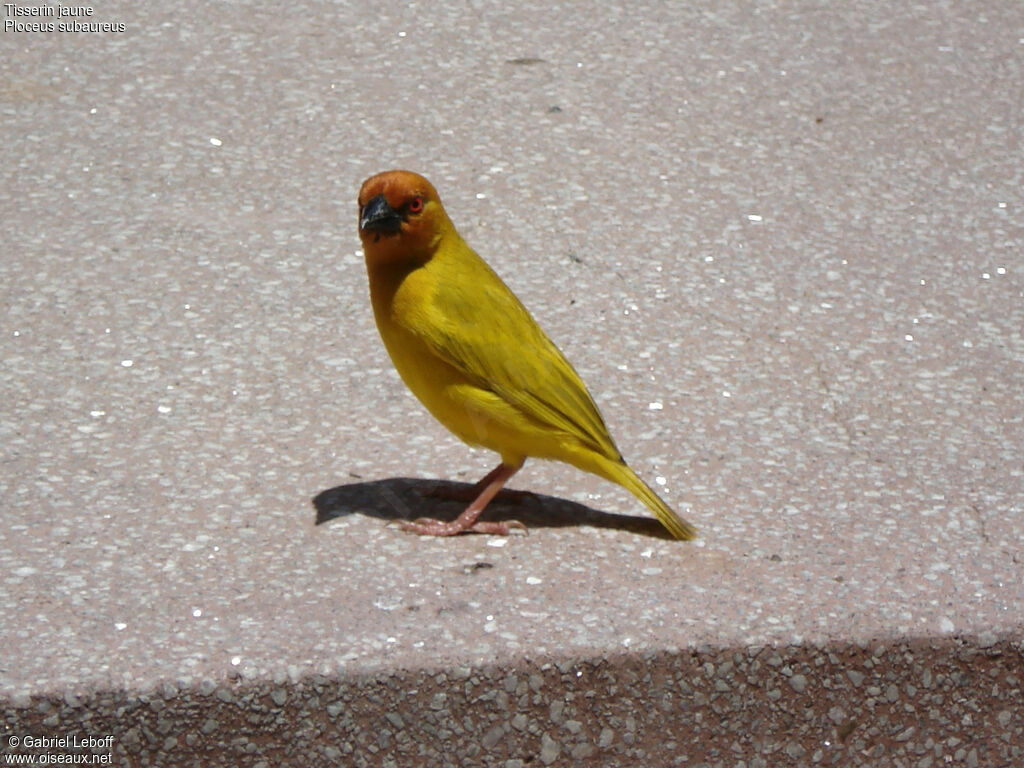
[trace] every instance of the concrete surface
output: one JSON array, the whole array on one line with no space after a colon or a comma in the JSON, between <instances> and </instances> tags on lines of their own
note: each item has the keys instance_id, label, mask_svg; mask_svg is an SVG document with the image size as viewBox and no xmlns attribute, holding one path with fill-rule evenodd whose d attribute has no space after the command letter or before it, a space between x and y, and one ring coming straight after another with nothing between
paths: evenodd
<instances>
[{"instance_id":1,"label":"concrete surface","mask_svg":"<svg viewBox=\"0 0 1024 768\"><path fill-rule=\"evenodd\" d=\"M30 739L112 736L97 749L120 765L775 765L1010 766L1024 762L1024 508L1024 146L1024 7L1019 3L782 2L600 5L369 4L103 3L93 20L125 24L125 32L0 34L0 114L3 123L0 417L0 694L7 754L70 753L74 748ZM375 334L355 227L355 194L363 177L389 167L409 167L431 177L464 235L513 287L587 380L623 452L702 532L696 546L666 540L627 493L569 468L531 461L512 484L536 495L490 511L529 524L529 537L420 540L385 524L404 515L457 514L458 505L422 497L433 481L474 482L495 458L457 443L402 388Z\"/></svg>"}]
</instances>

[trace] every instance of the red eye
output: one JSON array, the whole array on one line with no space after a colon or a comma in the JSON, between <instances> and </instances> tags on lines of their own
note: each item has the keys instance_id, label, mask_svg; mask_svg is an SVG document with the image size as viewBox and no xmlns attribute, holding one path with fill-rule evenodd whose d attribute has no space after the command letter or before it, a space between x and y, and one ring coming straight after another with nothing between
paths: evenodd
<instances>
[{"instance_id":1,"label":"red eye","mask_svg":"<svg viewBox=\"0 0 1024 768\"><path fill-rule=\"evenodd\" d=\"M408 211L413 214L420 213L423 209L423 199L420 197L415 197L408 203Z\"/></svg>"}]
</instances>

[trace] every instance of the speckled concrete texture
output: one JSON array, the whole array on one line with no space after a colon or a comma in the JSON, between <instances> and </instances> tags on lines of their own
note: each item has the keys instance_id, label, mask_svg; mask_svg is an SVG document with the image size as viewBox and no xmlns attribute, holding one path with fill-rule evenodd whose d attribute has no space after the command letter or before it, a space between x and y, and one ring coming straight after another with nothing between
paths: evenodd
<instances>
[{"instance_id":1,"label":"speckled concrete texture","mask_svg":"<svg viewBox=\"0 0 1024 768\"><path fill-rule=\"evenodd\" d=\"M91 21L124 23L124 32L5 32L0 35L0 116L4 130L0 337L0 703L6 728L0 752L44 751L9 738L112 735L111 758L123 765L713 765L1009 766L1024 763L1024 257L1024 7L1020 3L726 2L680 5L414 3L253 5L103 3ZM494 504L488 515L523 520L530 536L417 539L386 524L407 516L458 514L459 504L423 496L437 481L473 483L496 462L450 437L402 387L375 334L355 225L355 191L368 174L405 166L431 178L464 236L507 281L583 375L629 462L701 530L697 544L670 542L628 493L567 467L530 461L512 484L532 494Z\"/></svg>"},{"instance_id":2,"label":"speckled concrete texture","mask_svg":"<svg viewBox=\"0 0 1024 768\"><path fill-rule=\"evenodd\" d=\"M117 757L128 762L204 766L212 763L265 765L444 766L609 765L775 766L779 765L1008 766L1020 764L1021 645L998 644L979 649L955 640L837 647L751 647L741 650L701 648L526 665L472 667L456 665L443 671L394 671L380 676L310 675L224 684L206 678L197 685L162 684L153 690L126 696L101 693L44 701L20 711L15 724L24 732L57 732L89 713L88 728L94 734L117 733Z\"/></svg>"}]
</instances>

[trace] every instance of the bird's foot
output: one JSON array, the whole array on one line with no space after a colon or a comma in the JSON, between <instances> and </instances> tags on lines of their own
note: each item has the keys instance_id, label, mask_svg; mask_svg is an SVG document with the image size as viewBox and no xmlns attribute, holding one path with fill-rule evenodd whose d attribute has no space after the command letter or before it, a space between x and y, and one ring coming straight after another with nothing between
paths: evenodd
<instances>
[{"instance_id":1,"label":"bird's foot","mask_svg":"<svg viewBox=\"0 0 1024 768\"><path fill-rule=\"evenodd\" d=\"M433 518L420 518L414 521L397 521L398 525L405 531L421 535L444 536L451 536L469 532L506 536L514 529L522 530L528 536L528 531L525 525L518 521L514 520L504 522L486 521L479 521L466 525L458 519L447 523Z\"/></svg>"}]
</instances>

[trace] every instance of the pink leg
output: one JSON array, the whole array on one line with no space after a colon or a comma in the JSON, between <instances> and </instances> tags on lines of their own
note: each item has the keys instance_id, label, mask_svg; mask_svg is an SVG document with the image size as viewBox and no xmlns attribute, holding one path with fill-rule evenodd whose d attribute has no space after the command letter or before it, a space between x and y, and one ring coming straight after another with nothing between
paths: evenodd
<instances>
[{"instance_id":1,"label":"pink leg","mask_svg":"<svg viewBox=\"0 0 1024 768\"><path fill-rule=\"evenodd\" d=\"M476 500L480 494L498 474L501 470L503 465L499 465L478 482L470 486L463 485L453 486L446 484L439 484L416 490L422 497L438 498L447 500L460 501L468 503ZM520 504L523 500L537 498L531 491L521 491L502 488L490 501L498 500L504 503Z\"/></svg>"},{"instance_id":2,"label":"pink leg","mask_svg":"<svg viewBox=\"0 0 1024 768\"><path fill-rule=\"evenodd\" d=\"M415 521L402 521L398 524L405 530L423 535L450 536L469 531L507 536L512 527L526 528L516 521L502 522L477 522L478 517L507 481L521 468L522 463L512 467L502 463L488 474L478 485L481 490L475 499L454 521L447 523L431 518L421 518Z\"/></svg>"}]
</instances>

